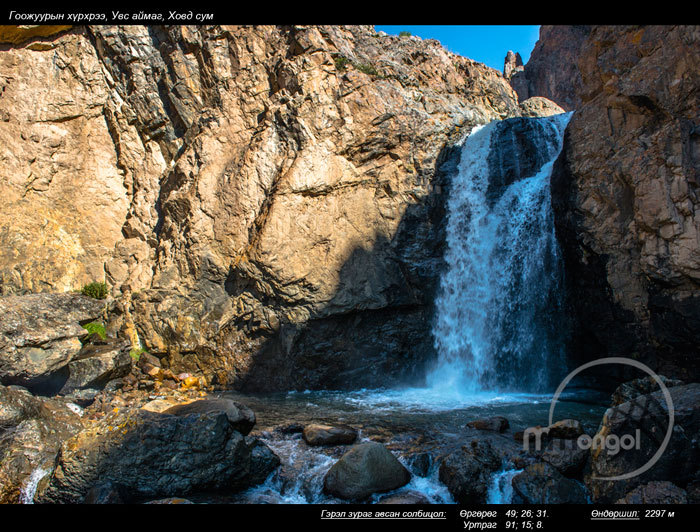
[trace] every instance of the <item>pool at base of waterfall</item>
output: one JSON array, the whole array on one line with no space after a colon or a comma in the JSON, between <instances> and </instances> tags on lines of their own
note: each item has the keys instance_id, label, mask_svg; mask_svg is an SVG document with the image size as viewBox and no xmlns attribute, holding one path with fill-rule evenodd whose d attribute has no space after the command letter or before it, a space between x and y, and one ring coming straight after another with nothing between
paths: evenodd
<instances>
[{"instance_id":1,"label":"pool at base of waterfall","mask_svg":"<svg viewBox=\"0 0 700 532\"><path fill-rule=\"evenodd\" d=\"M378 493L362 502L375 504L388 495L419 494L429 503L455 503L444 483L440 482L438 472L443 458L463 445L467 439L482 436L486 438L495 434L466 428L466 423L476 419L497 416L507 417L510 427L499 437L512 440L515 433L528 427L548 424L551 395L500 393L452 394L429 388L407 388L401 389L347 391L312 391L257 395L251 395L227 392L221 394L248 405L256 413L257 423L251 435L259 438L276 453L282 464L264 483L240 493L226 494L201 494L189 497L196 502L322 504L347 502L323 493L324 476L332 466L353 445L309 446L302 437L301 428L309 424L349 425L360 433L356 442L376 441L388 448L411 473L411 481L406 485L389 493ZM594 434L609 402L609 396L588 389L564 392L557 403L553 420L571 418L579 420L589 434ZM504 471L494 473L486 502L507 503L511 495L510 480L517 472L504 465Z\"/></svg>"}]
</instances>

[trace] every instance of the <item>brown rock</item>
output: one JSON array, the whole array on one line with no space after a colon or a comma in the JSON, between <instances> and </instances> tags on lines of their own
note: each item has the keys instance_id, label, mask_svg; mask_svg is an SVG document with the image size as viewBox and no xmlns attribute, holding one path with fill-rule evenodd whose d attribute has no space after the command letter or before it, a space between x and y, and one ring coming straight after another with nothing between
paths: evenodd
<instances>
[{"instance_id":1,"label":"brown rock","mask_svg":"<svg viewBox=\"0 0 700 532\"><path fill-rule=\"evenodd\" d=\"M583 427L579 421L572 419L565 419L556 422L547 427L548 431L548 435L550 438L569 439L575 439L584 433Z\"/></svg>"},{"instance_id":2,"label":"brown rock","mask_svg":"<svg viewBox=\"0 0 700 532\"><path fill-rule=\"evenodd\" d=\"M697 346L700 342L700 295L697 288L700 277L700 228L698 186L700 163L696 155L700 77L699 26L613 26L593 27L580 47L578 63L582 84L579 92L581 101L568 126L563 150L552 177L553 207L569 281L567 292L576 318L571 353L580 360L611 356L634 357L672 377L696 381L698 370Z\"/></svg>"},{"instance_id":3,"label":"brown rock","mask_svg":"<svg viewBox=\"0 0 700 532\"><path fill-rule=\"evenodd\" d=\"M69 30L72 26L68 25L18 25L14 26L8 25L0 26L0 43L7 43L16 45L31 39L46 37Z\"/></svg>"},{"instance_id":4,"label":"brown rock","mask_svg":"<svg viewBox=\"0 0 700 532\"><path fill-rule=\"evenodd\" d=\"M0 159L0 247L13 253L0 255L0 290L3 294L74 289L105 277L114 296L122 296L122 326L134 345L144 344L153 353L166 355L175 374L206 372L207 382L258 390L383 385L416 377L434 348L428 334L442 251L441 215L448 172L454 167L453 143L474 125L521 114L514 93L499 72L444 50L437 41L379 36L371 26L102 26L80 27L50 40L52 49L11 48L0 51L0 142L11 156ZM347 69L335 66L338 58L347 57ZM363 371L367 366L382 367L382 373Z\"/></svg>"},{"instance_id":5,"label":"brown rock","mask_svg":"<svg viewBox=\"0 0 700 532\"><path fill-rule=\"evenodd\" d=\"M478 419L467 423L467 427L473 428L479 430L485 430L499 432L503 432L509 428L509 421L504 417L498 416L488 418Z\"/></svg>"},{"instance_id":6,"label":"brown rock","mask_svg":"<svg viewBox=\"0 0 700 532\"><path fill-rule=\"evenodd\" d=\"M510 82L521 102L538 95L553 101L567 111L577 109L581 102L581 76L578 65L582 48L591 31L591 26L571 25L541 25L540 35L527 63L522 69L514 69L510 75Z\"/></svg>"},{"instance_id":7,"label":"brown rock","mask_svg":"<svg viewBox=\"0 0 700 532\"><path fill-rule=\"evenodd\" d=\"M535 96L527 99L520 103L521 115L524 117L541 117L559 114L564 112L564 109L550 100L539 96Z\"/></svg>"},{"instance_id":8,"label":"brown rock","mask_svg":"<svg viewBox=\"0 0 700 532\"><path fill-rule=\"evenodd\" d=\"M337 425L333 426L318 424L314 424L304 427L302 435L304 441L311 446L351 444L357 439L357 431L351 427L343 425Z\"/></svg>"}]
</instances>

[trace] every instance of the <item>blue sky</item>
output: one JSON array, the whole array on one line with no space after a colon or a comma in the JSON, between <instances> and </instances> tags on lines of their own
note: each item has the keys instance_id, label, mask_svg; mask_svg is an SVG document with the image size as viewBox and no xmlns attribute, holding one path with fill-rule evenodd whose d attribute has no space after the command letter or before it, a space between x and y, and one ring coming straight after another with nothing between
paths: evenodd
<instances>
[{"instance_id":1,"label":"blue sky","mask_svg":"<svg viewBox=\"0 0 700 532\"><path fill-rule=\"evenodd\" d=\"M539 36L539 25L484 25L480 26L456 25L375 25L376 31L383 31L389 34L396 35L401 31L407 31L424 39L431 38L439 40L444 47L450 51L483 63L502 72L504 59L508 50L520 53L525 64Z\"/></svg>"}]
</instances>

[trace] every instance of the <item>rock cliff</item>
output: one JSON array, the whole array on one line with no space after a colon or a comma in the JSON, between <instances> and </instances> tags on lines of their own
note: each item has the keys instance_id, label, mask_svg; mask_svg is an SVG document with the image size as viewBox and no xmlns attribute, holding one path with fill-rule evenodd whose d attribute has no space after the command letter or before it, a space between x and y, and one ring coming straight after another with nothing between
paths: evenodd
<instances>
[{"instance_id":1,"label":"rock cliff","mask_svg":"<svg viewBox=\"0 0 700 532\"><path fill-rule=\"evenodd\" d=\"M521 67L523 61L518 62L510 51L504 62L504 73L521 101L537 96L544 97L553 101L567 111L577 109L581 102L580 88L582 83L578 64L581 48L591 32L591 26L575 25L543 25L540 29L540 36L526 65Z\"/></svg>"},{"instance_id":2,"label":"rock cliff","mask_svg":"<svg viewBox=\"0 0 700 532\"><path fill-rule=\"evenodd\" d=\"M433 349L429 332L434 290L442 258L443 200L454 156L450 147L475 125L521 114L515 94L499 72L444 50L437 41L377 34L372 27L94 26L56 29L58 36L20 27L9 34L0 53L0 194L0 246L7 251L0 260L0 295L64 291L105 279L117 300L115 318L136 344L140 342L172 368L206 375L211 383L265 389L373 386L416 376Z\"/></svg>"},{"instance_id":3,"label":"rock cliff","mask_svg":"<svg viewBox=\"0 0 700 532\"><path fill-rule=\"evenodd\" d=\"M570 308L576 320L572 354L583 360L609 355L635 357L666 373L689 381L698 379L698 347L700 343L700 202L698 183L700 172L700 121L698 114L700 87L700 26L603 26L593 28L581 46L577 63L581 81L580 102L566 132L563 150L553 172L553 195L559 238L563 246L569 289Z\"/></svg>"}]
</instances>

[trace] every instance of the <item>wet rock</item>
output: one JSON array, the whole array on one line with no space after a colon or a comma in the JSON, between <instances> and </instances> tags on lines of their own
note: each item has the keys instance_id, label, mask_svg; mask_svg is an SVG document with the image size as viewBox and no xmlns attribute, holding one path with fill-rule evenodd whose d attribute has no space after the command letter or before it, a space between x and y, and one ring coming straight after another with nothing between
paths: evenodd
<instances>
[{"instance_id":1,"label":"wet rock","mask_svg":"<svg viewBox=\"0 0 700 532\"><path fill-rule=\"evenodd\" d=\"M636 397L632 400L615 406L606 411L598 433L593 437L591 452L591 470L585 474L585 482L592 495L594 502L613 503L638 486L653 481L665 481L670 479L682 486L693 480L696 470L688 464L698 464L697 442L700 438L700 383L669 388L674 410L674 426L672 435L665 450L651 469L630 479L620 480L601 480L600 477L611 477L633 472L648 463L659 449L666 435L669 421L668 409L661 391ZM603 443L596 445L596 437Z\"/></svg>"},{"instance_id":2,"label":"wet rock","mask_svg":"<svg viewBox=\"0 0 700 532\"><path fill-rule=\"evenodd\" d=\"M34 397L25 389L18 387L5 387L0 384L0 503L18 503L22 489L27 485L32 474L41 468L49 472L62 442L82 428L81 418L60 400Z\"/></svg>"},{"instance_id":3,"label":"wet rock","mask_svg":"<svg viewBox=\"0 0 700 532\"><path fill-rule=\"evenodd\" d=\"M430 504L430 500L426 496L419 492L412 490L406 491L386 496L380 499L377 504Z\"/></svg>"},{"instance_id":4,"label":"wet rock","mask_svg":"<svg viewBox=\"0 0 700 532\"><path fill-rule=\"evenodd\" d=\"M586 491L582 484L565 477L550 465L540 462L529 466L522 472L513 477L512 484L514 491L514 502L529 504L584 504L588 502Z\"/></svg>"},{"instance_id":5,"label":"wet rock","mask_svg":"<svg viewBox=\"0 0 700 532\"><path fill-rule=\"evenodd\" d=\"M356 444L338 460L330 469L324 477L324 492L348 500L362 500L374 493L394 490L408 483L411 476L409 471L398 461L394 455L381 444L374 442Z\"/></svg>"},{"instance_id":6,"label":"wet rock","mask_svg":"<svg viewBox=\"0 0 700 532\"><path fill-rule=\"evenodd\" d=\"M486 194L487 200L492 204L496 202L507 188L513 183L534 175L540 170L545 163L553 158L559 150L558 133L541 120L530 118L513 118L506 121L498 122L492 134L491 145L487 159L489 167L489 182ZM546 144L537 139L549 139Z\"/></svg>"},{"instance_id":7,"label":"wet rock","mask_svg":"<svg viewBox=\"0 0 700 532\"><path fill-rule=\"evenodd\" d=\"M108 481L99 482L88 491L83 501L83 504L125 504L124 488L117 484L108 480Z\"/></svg>"},{"instance_id":8,"label":"wet rock","mask_svg":"<svg viewBox=\"0 0 700 532\"><path fill-rule=\"evenodd\" d=\"M466 445L446 457L439 466L439 480L445 484L452 495L459 504L479 504L486 502L486 497L492 474L500 468L503 462L503 456L495 450L488 441L474 439Z\"/></svg>"},{"instance_id":9,"label":"wet rock","mask_svg":"<svg viewBox=\"0 0 700 532\"><path fill-rule=\"evenodd\" d=\"M589 457L589 449L581 447L576 439L553 439L547 444L540 458L554 467L565 476L570 477L578 477L583 469Z\"/></svg>"},{"instance_id":10,"label":"wet rock","mask_svg":"<svg viewBox=\"0 0 700 532\"><path fill-rule=\"evenodd\" d=\"M245 481L249 485L256 485L265 482L268 476L280 466L281 462L280 458L263 442L256 438L246 437L246 443L251 451L250 467L248 476Z\"/></svg>"},{"instance_id":11,"label":"wet rock","mask_svg":"<svg viewBox=\"0 0 700 532\"><path fill-rule=\"evenodd\" d=\"M613 393L611 406L616 406L634 399L638 396L656 392L660 390L658 383L650 376L645 377L626 382L617 387ZM659 377L667 388L683 385L685 383L678 379L673 379L660 375Z\"/></svg>"},{"instance_id":12,"label":"wet rock","mask_svg":"<svg viewBox=\"0 0 700 532\"><path fill-rule=\"evenodd\" d=\"M250 470L251 452L242 435L234 429L223 410L183 415L159 414L142 410L126 410L110 414L77 434L62 444L53 474L36 496L38 502L65 503L82 501L90 488L98 482L108 480L124 487L130 498L167 497L183 495L196 490L215 490L244 485Z\"/></svg>"},{"instance_id":13,"label":"wet rock","mask_svg":"<svg viewBox=\"0 0 700 532\"><path fill-rule=\"evenodd\" d=\"M209 398L174 406L164 411L164 413L179 416L186 416L192 414L200 414L214 412L224 412L229 422L233 428L244 436L249 434L255 424L256 420L254 412L246 406L230 399L224 398Z\"/></svg>"},{"instance_id":14,"label":"wet rock","mask_svg":"<svg viewBox=\"0 0 700 532\"><path fill-rule=\"evenodd\" d=\"M687 492L669 481L653 481L646 484L639 486L617 501L616 504L688 504Z\"/></svg>"},{"instance_id":15,"label":"wet rock","mask_svg":"<svg viewBox=\"0 0 700 532\"><path fill-rule=\"evenodd\" d=\"M76 293L63 293L59 294L29 294L21 296L0 297L0 382L7 384L19 384L37 392L49 392L58 390L65 380L65 376L61 372L78 354L83 346L78 338L86 336L86 330L80 326L80 323L96 319L105 310L105 303Z\"/></svg>"},{"instance_id":16,"label":"wet rock","mask_svg":"<svg viewBox=\"0 0 700 532\"><path fill-rule=\"evenodd\" d=\"M431 467L433 463L433 458L431 454L427 452L423 452L414 455L408 458L409 466L413 474L422 477L428 476Z\"/></svg>"},{"instance_id":17,"label":"wet rock","mask_svg":"<svg viewBox=\"0 0 700 532\"><path fill-rule=\"evenodd\" d=\"M522 442L524 449L535 452L542 450L549 440L549 427L544 427L537 425L539 426L529 427L523 431L516 432L513 436L515 441Z\"/></svg>"},{"instance_id":18,"label":"wet rock","mask_svg":"<svg viewBox=\"0 0 700 532\"><path fill-rule=\"evenodd\" d=\"M575 439L584 433L583 426L579 421L571 419L565 419L556 422L547 427L549 438L566 439Z\"/></svg>"},{"instance_id":19,"label":"wet rock","mask_svg":"<svg viewBox=\"0 0 700 532\"><path fill-rule=\"evenodd\" d=\"M494 417L479 419L467 423L467 427L474 428L480 430L485 430L499 432L503 432L509 428L509 422L505 417L499 416L494 416Z\"/></svg>"},{"instance_id":20,"label":"wet rock","mask_svg":"<svg viewBox=\"0 0 700 532\"><path fill-rule=\"evenodd\" d=\"M344 425L333 425L335 426L316 424L305 426L302 434L304 441L311 446L330 445L352 444L357 438L357 431L351 427Z\"/></svg>"}]
</instances>

